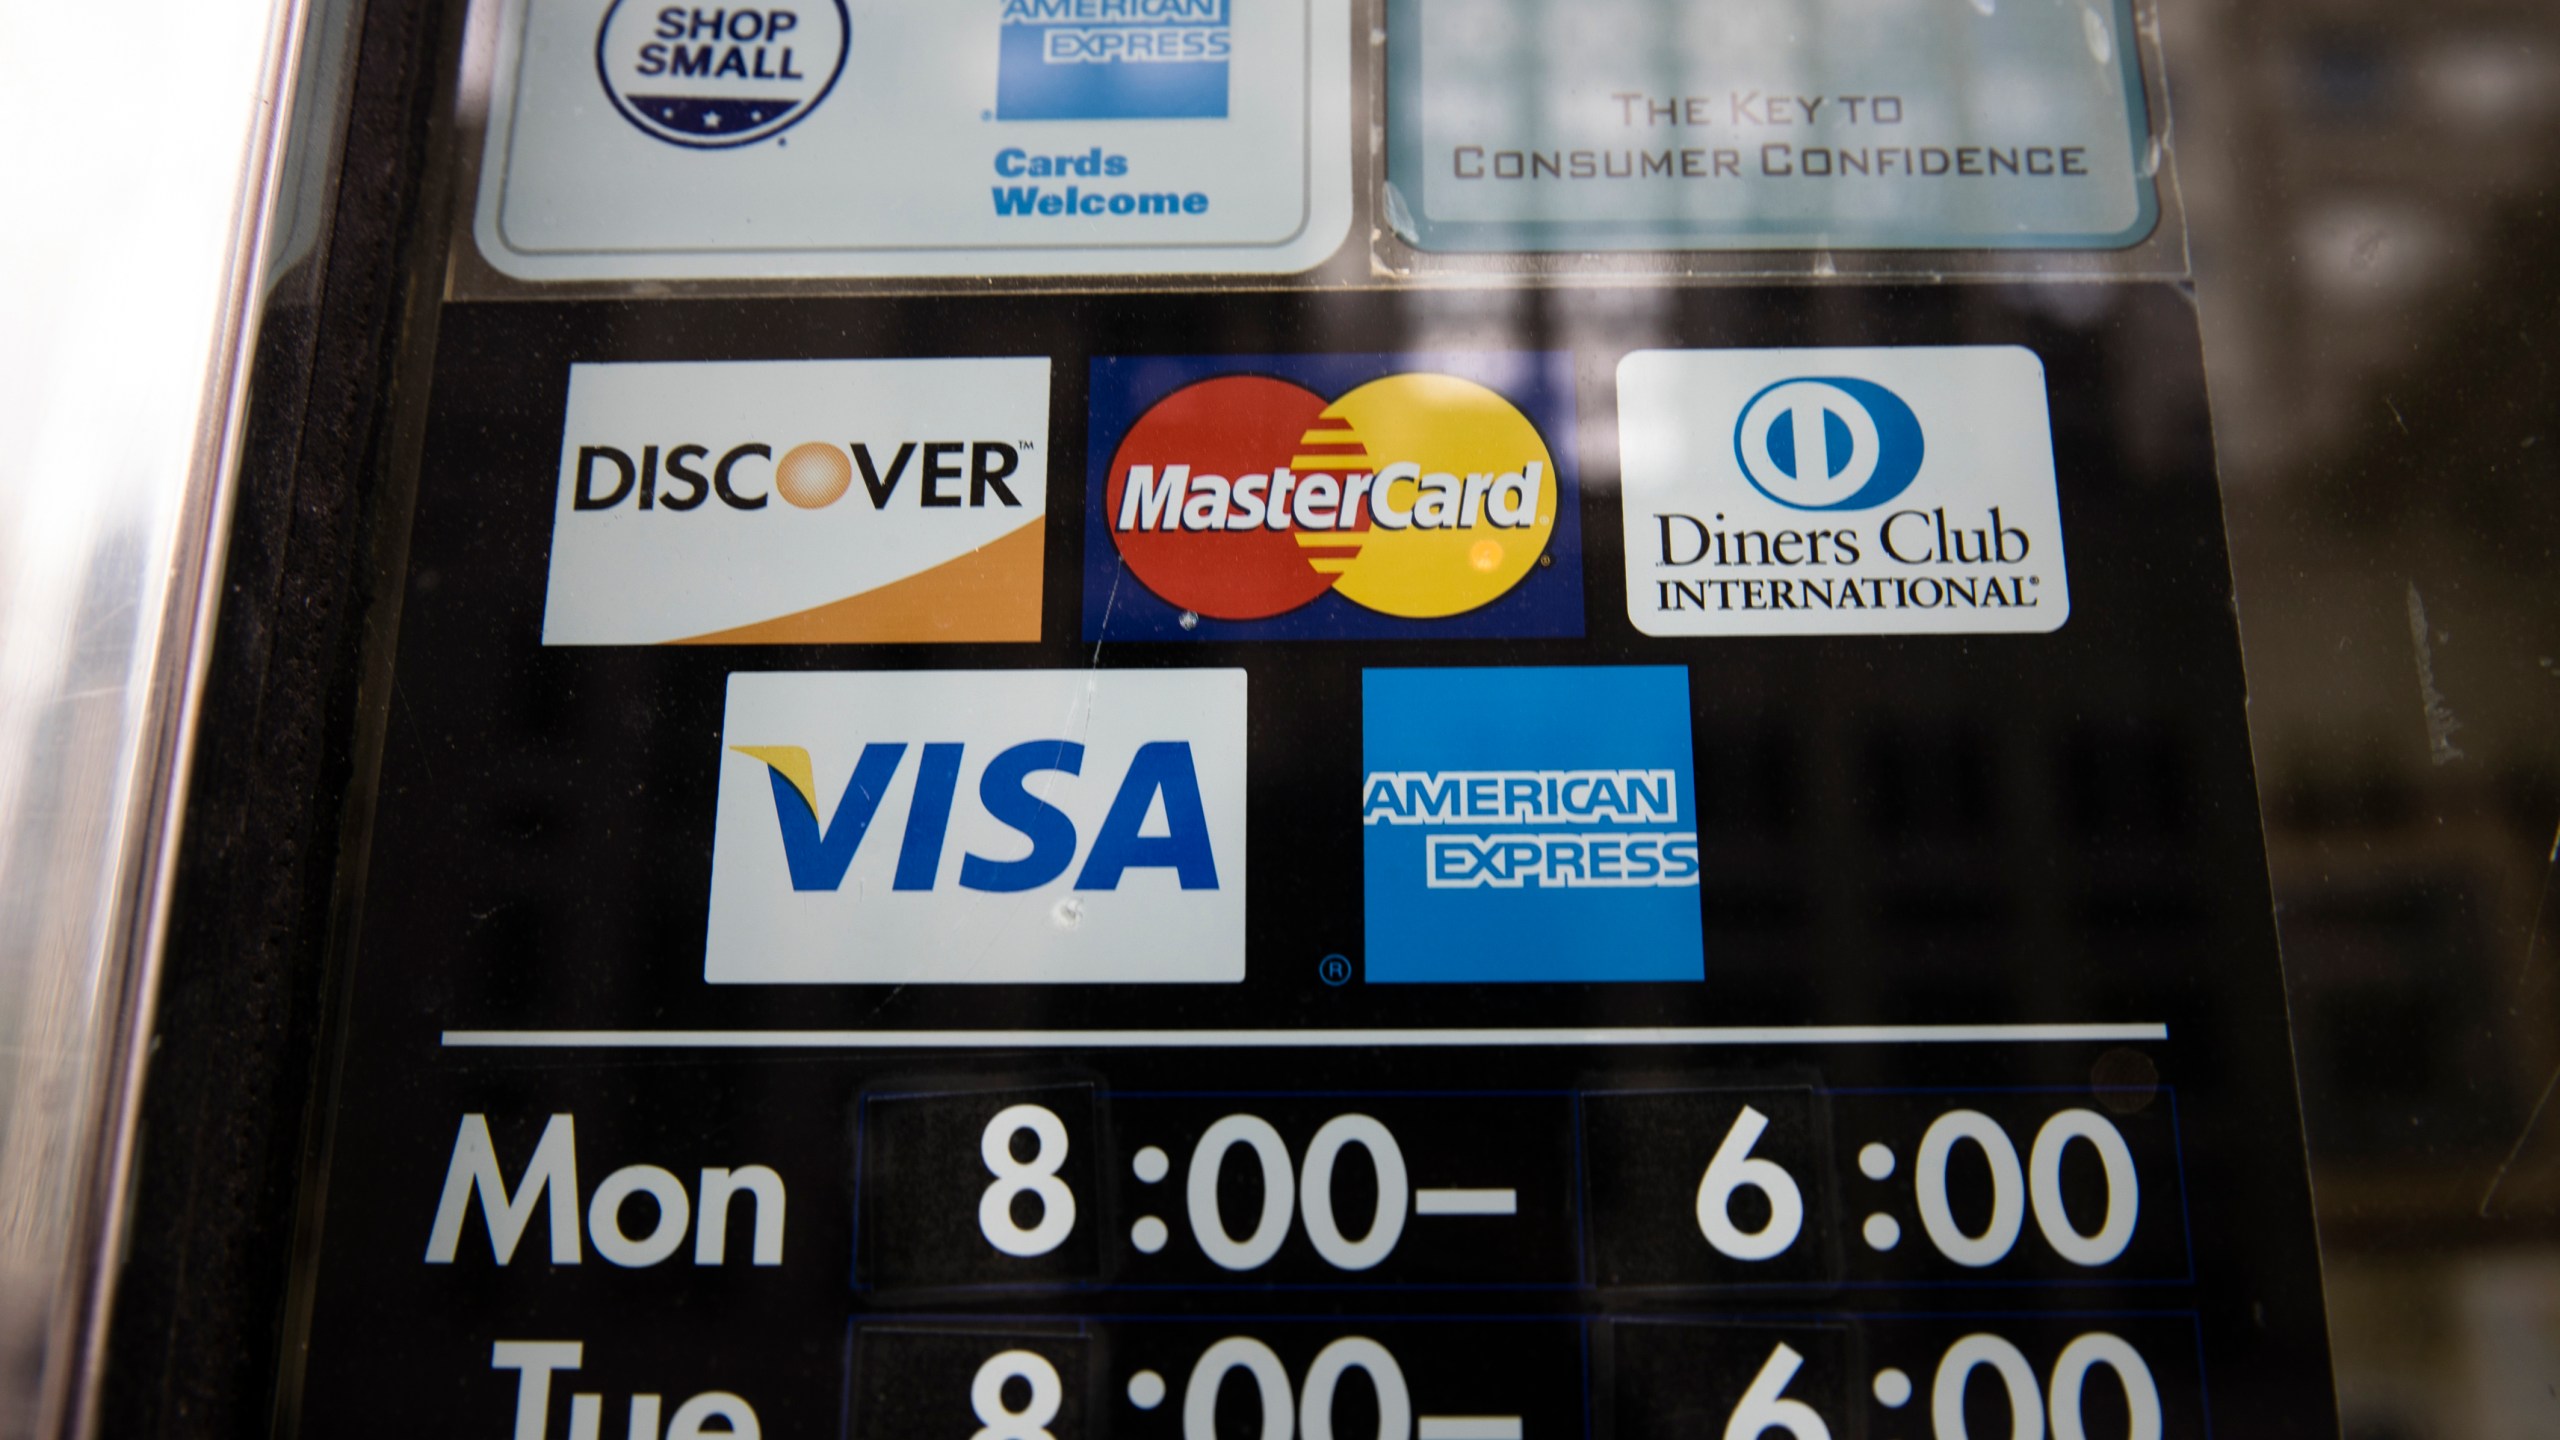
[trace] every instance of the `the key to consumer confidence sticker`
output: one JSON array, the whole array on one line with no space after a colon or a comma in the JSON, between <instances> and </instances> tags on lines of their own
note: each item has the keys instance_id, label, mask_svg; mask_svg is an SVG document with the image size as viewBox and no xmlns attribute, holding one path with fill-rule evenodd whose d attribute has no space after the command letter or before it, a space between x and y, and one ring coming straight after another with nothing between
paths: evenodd
<instances>
[{"instance_id":1,"label":"the key to consumer confidence sticker","mask_svg":"<svg viewBox=\"0 0 2560 1440\"><path fill-rule=\"evenodd\" d=\"M1313 266L1340 246L1349 221L1349 0L780 0L758 6L660 4L652 0L508 0L500 10L476 226L480 250L497 269L523 279L698 278L1145 272L1288 272Z\"/></svg>"},{"instance_id":2,"label":"the key to consumer confidence sticker","mask_svg":"<svg viewBox=\"0 0 2560 1440\"><path fill-rule=\"evenodd\" d=\"M550 645L894 643L1037 641L1039 635L1048 462L1049 369L1047 358L573 364L559 457L543 640Z\"/></svg>"},{"instance_id":3,"label":"the key to consumer confidence sticker","mask_svg":"<svg viewBox=\"0 0 2560 1440\"><path fill-rule=\"evenodd\" d=\"M1242 670L1104 671L751 673L731 675L722 735L704 976L712 983L1042 984L1100 982L1235 982L1245 977L1246 679Z\"/></svg>"},{"instance_id":4,"label":"the key to consumer confidence sticker","mask_svg":"<svg viewBox=\"0 0 2560 1440\"><path fill-rule=\"evenodd\" d=\"M1425 250L2124 247L2147 236L2156 219L2143 88L2128 0L2013 4L1922 0L1390 0L1389 215L1408 241Z\"/></svg>"},{"instance_id":5,"label":"the key to consumer confidence sticker","mask_svg":"<svg viewBox=\"0 0 2560 1440\"><path fill-rule=\"evenodd\" d=\"M1618 368L1628 615L1638 629L1656 636L2052 632L2068 619L2070 602L2044 371L2034 352L2013 346L1634 352Z\"/></svg>"},{"instance_id":6,"label":"the key to consumer confidence sticker","mask_svg":"<svg viewBox=\"0 0 2560 1440\"><path fill-rule=\"evenodd\" d=\"M1579 494L1573 467L1573 386L1569 357L1557 352L1430 355L1101 358L1092 367L1083 637L1089 641L1579 636L1582 632Z\"/></svg>"}]
</instances>

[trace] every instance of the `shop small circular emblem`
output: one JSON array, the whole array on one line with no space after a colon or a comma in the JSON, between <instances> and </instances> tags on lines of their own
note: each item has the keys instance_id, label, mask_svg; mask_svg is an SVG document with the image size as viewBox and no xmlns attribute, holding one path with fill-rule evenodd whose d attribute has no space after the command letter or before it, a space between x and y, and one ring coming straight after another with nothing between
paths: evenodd
<instances>
[{"instance_id":1,"label":"shop small circular emblem","mask_svg":"<svg viewBox=\"0 0 2560 1440\"><path fill-rule=\"evenodd\" d=\"M618 112L633 125L659 141L690 148L723 149L758 143L791 128L824 102L841 73L849 47L851 24L844 0L800 0L778 5L663 4L648 0L613 0L599 28L596 54L599 79Z\"/></svg>"}]
</instances>

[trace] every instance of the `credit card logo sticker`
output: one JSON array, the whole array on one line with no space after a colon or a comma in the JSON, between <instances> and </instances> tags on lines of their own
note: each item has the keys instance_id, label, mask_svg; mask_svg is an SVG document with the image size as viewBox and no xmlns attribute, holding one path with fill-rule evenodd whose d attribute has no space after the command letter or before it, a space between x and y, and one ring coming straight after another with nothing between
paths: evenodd
<instances>
[{"instance_id":1,"label":"credit card logo sticker","mask_svg":"<svg viewBox=\"0 0 2560 1440\"><path fill-rule=\"evenodd\" d=\"M595 58L597 76L614 107L633 127L664 143L696 149L732 149L769 139L797 124L827 99L845 64L852 27L843 0L807 0L791 6L664 5L615 0L597 30Z\"/></svg>"},{"instance_id":2,"label":"credit card logo sticker","mask_svg":"<svg viewBox=\"0 0 2560 1440\"><path fill-rule=\"evenodd\" d=\"M1876 349L1635 352L1618 369L1629 616L1650 635L2049 633L2068 621L2070 597L2043 364L2033 352L2013 345Z\"/></svg>"},{"instance_id":3,"label":"credit card logo sticker","mask_svg":"<svg viewBox=\"0 0 2560 1440\"><path fill-rule=\"evenodd\" d=\"M839 892L889 787L904 775L913 785L908 821L899 844L892 890L932 891L940 881L952 809L968 746L958 743L924 743L909 775L906 742L864 743L846 785L822 819L811 754L802 746L732 746L733 751L766 766L793 890ZM1079 890L1114 890L1132 867L1165 867L1183 890L1220 888L1190 745L1180 740L1145 742L1130 762L1072 883ZM962 856L955 881L962 890L1009 893L1040 888L1064 876L1079 853L1079 837L1060 812L1035 792L1035 782L1051 775L1081 777L1086 747L1069 740L1033 740L1011 746L984 762L977 793L988 814L1025 836L1032 848L1022 857L1001 861L973 853ZM1139 833L1151 812L1163 814L1166 831L1155 837Z\"/></svg>"},{"instance_id":4,"label":"credit card logo sticker","mask_svg":"<svg viewBox=\"0 0 2560 1440\"><path fill-rule=\"evenodd\" d=\"M1579 496L1568 469L1570 380L1549 357L1533 355L1466 374L1416 363L1421 357L1096 362L1094 428L1098 445L1086 588L1086 638L1291 638L1447 635L1579 635Z\"/></svg>"},{"instance_id":5,"label":"credit card logo sticker","mask_svg":"<svg viewBox=\"0 0 2560 1440\"><path fill-rule=\"evenodd\" d=\"M1352 0L769 0L743 5L657 0L488 0L474 7L474 50L489 50L488 112L473 230L482 256L507 276L538 280L1302 272L1336 254L1349 233L1354 145Z\"/></svg>"},{"instance_id":6,"label":"credit card logo sticker","mask_svg":"<svg viewBox=\"0 0 2560 1440\"><path fill-rule=\"evenodd\" d=\"M1003 0L997 115L1000 121L1177 118L1225 118L1228 110L1228 70L1233 43L1228 0Z\"/></svg>"},{"instance_id":7,"label":"credit card logo sticker","mask_svg":"<svg viewBox=\"0 0 2560 1440\"><path fill-rule=\"evenodd\" d=\"M1371 983L1696 980L1704 974L1687 671L1679 667L1522 668L1366 671L1363 682L1365 976Z\"/></svg>"},{"instance_id":8,"label":"credit card logo sticker","mask_svg":"<svg viewBox=\"0 0 2560 1440\"><path fill-rule=\"evenodd\" d=\"M732 675L724 731L705 977L716 983L1054 983L1241 980L1244 966L1244 675L1238 670L1166 672L911 672Z\"/></svg>"},{"instance_id":9,"label":"credit card logo sticker","mask_svg":"<svg viewBox=\"0 0 2560 1440\"><path fill-rule=\"evenodd\" d=\"M998 359L574 365L561 452L544 629L545 644L969 642L1038 640L1047 481L1047 360Z\"/></svg>"}]
</instances>

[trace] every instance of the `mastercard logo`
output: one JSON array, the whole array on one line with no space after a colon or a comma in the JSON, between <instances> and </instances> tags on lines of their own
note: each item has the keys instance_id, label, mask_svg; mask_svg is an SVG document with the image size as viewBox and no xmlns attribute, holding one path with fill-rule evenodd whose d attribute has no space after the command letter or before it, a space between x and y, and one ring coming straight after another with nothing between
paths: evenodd
<instances>
[{"instance_id":1,"label":"mastercard logo","mask_svg":"<svg viewBox=\"0 0 2560 1440\"><path fill-rule=\"evenodd\" d=\"M1285 379L1236 374L1199 381L1165 396L1130 426L1110 465L1104 514L1127 571L1166 602L1208 618L1242 621L1287 614L1331 593L1382 616L1430 620L1467 614L1505 595L1539 566L1559 518L1561 499L1554 458L1537 426L1502 394L1474 381L1446 374L1406 373L1376 378L1332 399Z\"/></svg>"}]
</instances>

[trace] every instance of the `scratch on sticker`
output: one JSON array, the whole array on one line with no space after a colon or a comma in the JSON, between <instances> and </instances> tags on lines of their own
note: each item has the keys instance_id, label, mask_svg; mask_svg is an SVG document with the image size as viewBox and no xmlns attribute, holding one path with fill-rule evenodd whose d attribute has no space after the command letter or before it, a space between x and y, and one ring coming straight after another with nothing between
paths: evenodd
<instances>
[{"instance_id":1,"label":"scratch on sticker","mask_svg":"<svg viewBox=\"0 0 2560 1440\"><path fill-rule=\"evenodd\" d=\"M2538 952L2543 928L2543 917L2549 908L2555 874L2560 876L2560 829L2555 829L2553 843L2546 857L2546 868L2543 883L2535 905L2527 942L2515 987L2515 998L2520 999L2535 977L2534 958Z\"/></svg>"},{"instance_id":2,"label":"scratch on sticker","mask_svg":"<svg viewBox=\"0 0 2560 1440\"><path fill-rule=\"evenodd\" d=\"M2553 1097L2555 1089L2560 1089L2560 1068L2555 1068L2513 1145L2492 1176L2478 1208L2480 1218L2490 1218L2497 1193L2523 1155ZM2515 992L2515 1000L2520 1000L2536 973L2533 964L2542 932L2542 917L2550 903L2553 875L2560 872L2560 830L2556 830L2552 845L2546 857L2546 871L2542 892L2538 899ZM2516 1013L2515 1003L2511 1000L2510 1013Z\"/></svg>"},{"instance_id":3,"label":"scratch on sticker","mask_svg":"<svg viewBox=\"0 0 2560 1440\"><path fill-rule=\"evenodd\" d=\"M2431 637L2425 608L2419 592L2412 581L2407 588L2407 612L2428 736L2430 759L2439 766L2463 758L2464 751L2452 743L2452 735L2462 727L2438 690L2433 673Z\"/></svg>"},{"instance_id":4,"label":"scratch on sticker","mask_svg":"<svg viewBox=\"0 0 2560 1440\"><path fill-rule=\"evenodd\" d=\"M2492 1218L2492 1208L2496 1194L2522 1155L2551 1102L2555 1089L2560 1089L2560 1070L2555 1070L2551 1080L2547 1082L2515 1143L2493 1175L2478 1208L2479 1218Z\"/></svg>"}]
</instances>

